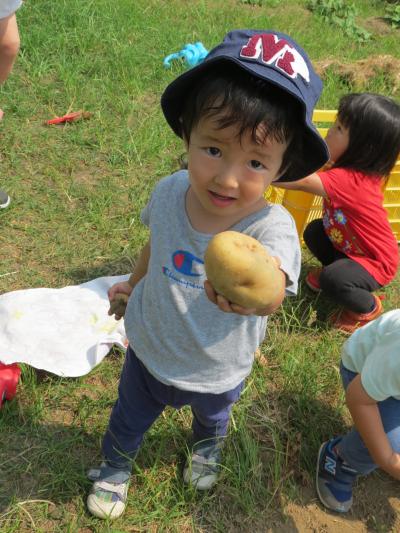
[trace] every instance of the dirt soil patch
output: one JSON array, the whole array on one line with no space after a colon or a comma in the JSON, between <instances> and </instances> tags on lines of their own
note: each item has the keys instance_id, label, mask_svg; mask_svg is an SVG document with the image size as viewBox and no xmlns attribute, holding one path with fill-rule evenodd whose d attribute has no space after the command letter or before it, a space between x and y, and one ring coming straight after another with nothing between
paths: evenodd
<instances>
[{"instance_id":1,"label":"dirt soil patch","mask_svg":"<svg viewBox=\"0 0 400 533\"><path fill-rule=\"evenodd\" d=\"M284 506L285 520L272 526L268 531L290 533L294 532L305 533L343 533L400 532L400 501L398 497L398 482L379 472L361 480L357 485L354 491L354 504L352 510L345 515L327 511L321 506L312 487L303 489L301 493L301 500L297 503L289 502Z\"/></svg>"},{"instance_id":2,"label":"dirt soil patch","mask_svg":"<svg viewBox=\"0 0 400 533\"><path fill-rule=\"evenodd\" d=\"M343 63L336 59L328 59L315 62L315 69L322 78L326 76L328 71L332 71L343 79L349 85L358 91L362 91L366 89L370 80L378 76L384 76L390 84L394 93L400 89L400 59L390 55L378 55L348 63Z\"/></svg>"},{"instance_id":3,"label":"dirt soil patch","mask_svg":"<svg viewBox=\"0 0 400 533\"><path fill-rule=\"evenodd\" d=\"M392 30L390 26L383 17L371 17L364 20L363 25L367 30L373 33L383 35L391 33Z\"/></svg>"}]
</instances>

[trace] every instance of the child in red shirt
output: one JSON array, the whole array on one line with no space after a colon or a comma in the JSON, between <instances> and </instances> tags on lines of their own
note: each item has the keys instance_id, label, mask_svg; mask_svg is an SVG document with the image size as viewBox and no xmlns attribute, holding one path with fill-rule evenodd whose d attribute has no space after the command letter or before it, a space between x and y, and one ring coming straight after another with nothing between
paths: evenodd
<instances>
[{"instance_id":1,"label":"child in red shirt","mask_svg":"<svg viewBox=\"0 0 400 533\"><path fill-rule=\"evenodd\" d=\"M376 318L383 312L381 301L373 292L391 281L396 275L399 260L397 243L390 227L387 214L383 206L382 186L394 165L400 151L400 106L391 99L378 94L362 93L346 95L340 101L336 122L329 130L326 140L330 152L331 168L311 175L297 182L273 184L279 187L304 191L323 197L323 218L314 220L306 227L303 237L307 246L322 264L322 268L310 271L306 278L307 285L314 291L323 291L344 308L330 318L332 325L349 334L358 327Z\"/></svg>"}]
</instances>

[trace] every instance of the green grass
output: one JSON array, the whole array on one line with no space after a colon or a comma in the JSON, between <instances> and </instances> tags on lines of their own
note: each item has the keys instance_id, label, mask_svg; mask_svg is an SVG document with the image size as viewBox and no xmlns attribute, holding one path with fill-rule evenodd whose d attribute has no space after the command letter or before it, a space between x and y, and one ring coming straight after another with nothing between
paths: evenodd
<instances>
[{"instance_id":1,"label":"green grass","mask_svg":"<svg viewBox=\"0 0 400 533\"><path fill-rule=\"evenodd\" d=\"M165 124L158 102L163 89L185 66L176 63L169 71L163 68L162 59L188 42L201 41L209 49L229 30L237 27L270 28L287 32L300 42L314 60L338 58L346 62L376 54L400 55L399 32L389 27L387 32L375 33L372 41L360 46L342 38L334 27L326 27L305 8L306 1L289 0L276 6L245 4L239 0L156 1L104 0L27 0L18 14L22 46L14 71L0 91L0 106L6 111L1 127L1 185L12 195L12 206L0 213L2 258L0 272L0 292L35 287L56 287L80 283L102 275L128 273L147 234L138 217L157 179L175 169L183 148ZM327 329L323 320L332 305L322 298L316 298L303 288L295 299L288 300L280 312L271 318L269 333L240 402L234 408L221 482L210 494L198 494L183 487L181 477L191 422L189 410L167 410L147 435L136 465L127 514L112 525L88 516L84 503L90 484L84 473L100 459L100 443L115 396L123 356L116 351L89 375L75 380L39 375L26 366L16 400L5 405L0 414L0 531L6 533L30 531L40 532L213 531L266 531L269 523L295 527L286 510L287 503L304 503L304 488L312 490L315 457L321 440L344 429L349 421L343 402L338 371L339 355L343 337ZM334 108L342 94L352 88L330 71L319 107ZM91 119L61 127L44 127L44 120L80 108L92 113ZM384 2L359 0L360 25L371 16L384 16ZM380 517L364 507L361 496L355 512L374 531L385 526ZM400 289L398 280L385 290L387 310L399 306ZM370 81L367 89L392 93L390 79L380 76Z\"/></svg>"}]
</instances>

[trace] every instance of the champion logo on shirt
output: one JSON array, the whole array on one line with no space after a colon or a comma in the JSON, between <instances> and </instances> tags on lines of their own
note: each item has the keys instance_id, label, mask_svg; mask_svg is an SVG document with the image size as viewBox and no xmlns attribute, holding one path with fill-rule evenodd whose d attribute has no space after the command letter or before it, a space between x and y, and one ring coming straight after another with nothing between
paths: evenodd
<instances>
[{"instance_id":1,"label":"champion logo on shirt","mask_svg":"<svg viewBox=\"0 0 400 533\"><path fill-rule=\"evenodd\" d=\"M172 258L173 265L176 270L181 273L188 276L193 276L197 277L203 274L203 268L201 268L201 272L196 272L195 268L205 263L191 253L187 251L183 250L178 250L173 253Z\"/></svg>"},{"instance_id":2,"label":"champion logo on shirt","mask_svg":"<svg viewBox=\"0 0 400 533\"><path fill-rule=\"evenodd\" d=\"M183 250L177 250L172 255L172 264L175 271L191 278L198 278L204 274L204 261L195 256L190 252ZM162 273L171 280L191 289L204 290L203 284L198 283L194 280L187 279L179 277L175 272L166 266L162 266Z\"/></svg>"}]
</instances>

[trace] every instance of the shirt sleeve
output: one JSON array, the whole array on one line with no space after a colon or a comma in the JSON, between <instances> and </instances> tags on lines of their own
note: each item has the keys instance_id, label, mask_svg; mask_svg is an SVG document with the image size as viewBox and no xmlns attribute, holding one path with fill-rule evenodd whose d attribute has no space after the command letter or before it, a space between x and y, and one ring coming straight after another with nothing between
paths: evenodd
<instances>
[{"instance_id":1,"label":"shirt sleeve","mask_svg":"<svg viewBox=\"0 0 400 533\"><path fill-rule=\"evenodd\" d=\"M150 222L151 201L151 199L150 198L150 200L141 212L140 219L143 224L147 226L149 226Z\"/></svg>"},{"instance_id":2,"label":"shirt sleeve","mask_svg":"<svg viewBox=\"0 0 400 533\"><path fill-rule=\"evenodd\" d=\"M165 202L165 198L170 198L171 190L173 195L179 195L181 191L186 189L188 185L187 176L187 170L180 170L159 180L156 184L152 192L148 202L141 212L140 218L143 224L150 227L151 220L151 216L153 209L162 209L164 206L159 204Z\"/></svg>"},{"instance_id":3,"label":"shirt sleeve","mask_svg":"<svg viewBox=\"0 0 400 533\"><path fill-rule=\"evenodd\" d=\"M343 345L342 354L342 361L345 367L360 374L362 384L368 395L376 401L383 401L389 397L394 396L400 399L400 308L382 314L379 318L356 330Z\"/></svg>"},{"instance_id":4,"label":"shirt sleeve","mask_svg":"<svg viewBox=\"0 0 400 533\"><path fill-rule=\"evenodd\" d=\"M334 168L329 170L317 173L320 178L326 193L331 202L335 203L339 200L340 205L344 207L347 205L353 205L356 191L353 187L354 183L350 178L350 173L346 169Z\"/></svg>"},{"instance_id":5,"label":"shirt sleeve","mask_svg":"<svg viewBox=\"0 0 400 533\"><path fill-rule=\"evenodd\" d=\"M263 229L258 235L254 235L265 247L270 255L278 257L281 262L280 269L286 274L286 295L297 295L298 283L301 265L301 254L299 238L294 220L288 212L281 206L274 206L273 212L268 216L268 220Z\"/></svg>"},{"instance_id":6,"label":"shirt sleeve","mask_svg":"<svg viewBox=\"0 0 400 533\"><path fill-rule=\"evenodd\" d=\"M2 0L0 7L0 19L6 18L7 17L15 13L22 3L22 0Z\"/></svg>"},{"instance_id":7,"label":"shirt sleeve","mask_svg":"<svg viewBox=\"0 0 400 533\"><path fill-rule=\"evenodd\" d=\"M142 223L148 227L150 226L150 222L151 214L153 207L160 190L162 187L162 181L161 181L156 184L156 185L152 192L149 200L145 207L142 210L140 215L140 219Z\"/></svg>"},{"instance_id":8,"label":"shirt sleeve","mask_svg":"<svg viewBox=\"0 0 400 533\"><path fill-rule=\"evenodd\" d=\"M400 336L398 331L393 331L382 336L378 345L377 343L373 350L369 353L361 372L361 381L364 388L368 395L376 401L382 401L390 397L400 397Z\"/></svg>"}]
</instances>

